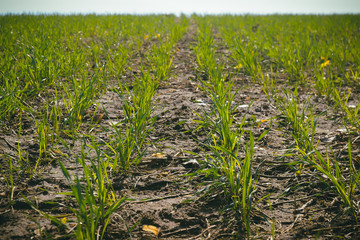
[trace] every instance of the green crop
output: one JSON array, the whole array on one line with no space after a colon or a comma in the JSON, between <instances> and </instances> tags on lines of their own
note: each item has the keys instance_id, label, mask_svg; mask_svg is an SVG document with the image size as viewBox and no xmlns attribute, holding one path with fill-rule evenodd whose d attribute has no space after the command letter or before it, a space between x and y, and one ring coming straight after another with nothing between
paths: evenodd
<instances>
[{"instance_id":1,"label":"green crop","mask_svg":"<svg viewBox=\"0 0 360 240\"><path fill-rule=\"evenodd\" d=\"M342 201L345 207L338 213L338 216L344 213L349 213L358 224L358 218L359 210L356 204L354 197L357 191L360 190L360 169L356 169L354 164L353 164L351 152L351 142L349 139L348 146L348 162L345 163L345 166L342 166L337 159L330 158L328 152L324 158L321 153L315 149L313 152L307 153L300 149L299 150L302 155L300 158L303 163L307 164L316 169L318 173L318 177L328 185L338 194ZM351 170L348 178L345 174L346 166Z\"/></svg>"},{"instance_id":2,"label":"green crop","mask_svg":"<svg viewBox=\"0 0 360 240\"><path fill-rule=\"evenodd\" d=\"M64 165L60 162L63 173L67 180L72 190L71 194L74 196L78 205L77 208L70 208L75 214L77 219L76 238L79 239L103 239L107 226L109 223L111 215L125 201L125 196L119 200L116 201L107 172L107 169L109 165L109 160L102 159L100 149L96 142L92 139L92 145L88 146L96 152L96 157L95 161L90 158L90 166L85 162L86 154L82 145L81 156L77 158L83 169L83 182L85 183L85 187L83 187L78 176L73 180L70 174Z\"/></svg>"},{"instance_id":3,"label":"green crop","mask_svg":"<svg viewBox=\"0 0 360 240\"><path fill-rule=\"evenodd\" d=\"M77 225L74 232L56 217L37 208L30 198L24 198L36 211L79 239L104 239L111 216L125 200L124 196L117 197L112 185L112 176L130 174L148 153L149 147L158 147L153 141L153 129L161 129L156 99L175 78L181 77L183 87L190 80L198 84L193 92L201 101L190 98L197 106L194 129L189 129L200 146L201 168L197 173L212 177L209 189L225 195L239 227L248 238L254 237L257 203L267 198L257 194L259 172L262 165L254 155L260 141L265 137L260 146L269 152L271 148L265 136L276 131L290 142L281 158L291 160L275 163L280 168L292 167L295 173L285 177L300 179L315 176L328 187L323 192L333 191L343 203L337 216L348 213L357 225L359 220L359 162L356 154L360 128L359 116L360 58L359 15L308 15L304 16L286 15L257 16L251 15L190 16L158 15L23 15L0 16L0 123L1 131L0 168L10 205L16 204L16 198L25 192L17 187L17 182L38 177L53 163L59 162L67 185L71 192L66 193L73 204L71 210ZM254 124L263 111L278 122L262 129ZM73 174L69 159L75 159L80 171ZM272 238L276 238L275 225L277 221L273 216L271 227ZM322 130L324 125L334 127L325 138ZM339 146L344 138L350 138L346 146ZM249 102L247 110L239 107ZM274 205L269 197L270 211ZM179 70L179 66L187 66L186 70ZM256 91L248 94L247 87ZM274 156L268 155L266 161ZM195 79L187 76L196 75Z\"/></svg>"},{"instance_id":4,"label":"green crop","mask_svg":"<svg viewBox=\"0 0 360 240\"><path fill-rule=\"evenodd\" d=\"M198 44L196 47L197 60L199 69L207 74L207 79L200 79L200 87L203 91L210 99L212 105L209 112L205 111L202 114L196 113L200 120L194 120L198 125L197 130L202 129L208 132L209 140L205 147L211 150L211 153L205 153L204 169L199 172L214 176L214 186L222 186L226 195L233 203L233 208L237 216L239 223L243 223L248 237L250 236L250 216L253 205L252 196L256 187L256 182L252 173L252 163L254 151L254 136L250 132L250 140L246 143L243 142L242 137L245 132L245 114L240 122L235 121L234 113L239 105L235 103L235 98L239 90L234 90L234 81L225 81L232 76L225 76L223 66L216 64L215 48L213 40L210 36L210 31L206 25L202 25L198 39ZM243 153L245 157L240 157Z\"/></svg>"}]
</instances>

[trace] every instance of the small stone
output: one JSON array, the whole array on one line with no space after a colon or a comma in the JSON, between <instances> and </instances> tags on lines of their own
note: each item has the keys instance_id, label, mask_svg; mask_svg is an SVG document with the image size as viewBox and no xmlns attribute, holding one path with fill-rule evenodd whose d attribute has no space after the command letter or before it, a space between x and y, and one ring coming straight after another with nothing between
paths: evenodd
<instances>
[{"instance_id":1,"label":"small stone","mask_svg":"<svg viewBox=\"0 0 360 240\"><path fill-rule=\"evenodd\" d=\"M193 159L192 159L188 161L183 163L183 166L186 168L199 168L200 166L200 165L197 160Z\"/></svg>"}]
</instances>

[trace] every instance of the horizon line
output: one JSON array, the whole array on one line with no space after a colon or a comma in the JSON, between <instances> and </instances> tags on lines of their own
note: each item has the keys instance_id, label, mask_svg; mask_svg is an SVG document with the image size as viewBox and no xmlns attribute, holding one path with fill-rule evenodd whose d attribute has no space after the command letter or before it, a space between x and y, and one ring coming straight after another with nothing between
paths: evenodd
<instances>
[{"instance_id":1,"label":"horizon line","mask_svg":"<svg viewBox=\"0 0 360 240\"><path fill-rule=\"evenodd\" d=\"M247 15L257 15L261 16L268 15L325 15L360 15L360 12L270 12L266 13L248 12L238 12L240 13L228 12L215 13L207 12L193 12L189 13L185 12L140 12L142 13L136 12L131 13L125 12L90 12L92 11L86 12L31 12L24 11L22 12L0 12L0 15L4 16L7 15L18 15L16 16L25 15L64 15L62 16L70 15L140 15L138 16L145 15L172 15L179 16L184 15L188 16L195 15L232 15L236 16Z\"/></svg>"}]
</instances>

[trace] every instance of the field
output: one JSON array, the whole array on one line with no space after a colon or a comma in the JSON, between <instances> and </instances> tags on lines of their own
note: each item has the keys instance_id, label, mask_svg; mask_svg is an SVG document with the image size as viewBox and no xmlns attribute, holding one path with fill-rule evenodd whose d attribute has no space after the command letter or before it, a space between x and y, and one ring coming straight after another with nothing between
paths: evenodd
<instances>
[{"instance_id":1,"label":"field","mask_svg":"<svg viewBox=\"0 0 360 240\"><path fill-rule=\"evenodd\" d=\"M360 234L360 15L294 15L244 16L104 15L6 15L0 17L1 37L0 54L0 234L3 239L337 239L356 239Z\"/></svg>"}]
</instances>

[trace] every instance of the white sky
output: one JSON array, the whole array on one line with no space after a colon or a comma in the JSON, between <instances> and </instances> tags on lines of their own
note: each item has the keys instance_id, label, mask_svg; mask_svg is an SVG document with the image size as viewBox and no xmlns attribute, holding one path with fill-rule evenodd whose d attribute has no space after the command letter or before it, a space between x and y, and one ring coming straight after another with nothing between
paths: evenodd
<instances>
[{"instance_id":1,"label":"white sky","mask_svg":"<svg viewBox=\"0 0 360 240\"><path fill-rule=\"evenodd\" d=\"M360 0L217 0L129 0L0 0L0 14L13 13L63 13L67 14L76 13L124 13L133 14L156 13L173 13L177 14L182 13L189 14L193 13L206 14L219 14L223 13L242 14L247 13L260 14L283 13L327 14L336 13L360 13Z\"/></svg>"}]
</instances>

